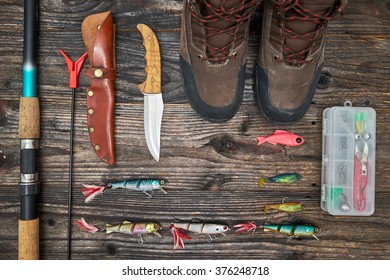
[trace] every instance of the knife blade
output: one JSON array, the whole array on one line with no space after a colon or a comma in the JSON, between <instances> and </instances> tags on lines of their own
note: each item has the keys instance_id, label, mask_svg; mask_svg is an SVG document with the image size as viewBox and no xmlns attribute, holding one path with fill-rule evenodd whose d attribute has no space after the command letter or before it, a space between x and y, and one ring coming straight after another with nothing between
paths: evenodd
<instances>
[{"instance_id":1,"label":"knife blade","mask_svg":"<svg viewBox=\"0 0 390 280\"><path fill-rule=\"evenodd\" d=\"M147 146L154 159L158 162L160 157L160 138L163 109L164 107L161 88L161 60L159 44L156 35L150 27L144 24L138 24L137 28L143 36L143 45L145 49L145 57L146 65L145 70L146 74L146 78L144 82L138 85L139 90L144 94L144 129Z\"/></svg>"}]
</instances>

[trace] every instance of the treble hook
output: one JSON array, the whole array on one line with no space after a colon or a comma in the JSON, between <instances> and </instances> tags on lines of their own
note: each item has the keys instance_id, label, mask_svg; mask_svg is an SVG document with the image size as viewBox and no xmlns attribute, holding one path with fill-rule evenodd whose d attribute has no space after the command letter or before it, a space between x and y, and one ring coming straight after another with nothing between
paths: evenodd
<instances>
[{"instance_id":1,"label":"treble hook","mask_svg":"<svg viewBox=\"0 0 390 280\"><path fill-rule=\"evenodd\" d=\"M209 243L212 242L212 241L217 239L217 236L209 234L208 235L208 241ZM226 234L225 233L221 233L221 235L226 236Z\"/></svg>"},{"instance_id":2,"label":"treble hook","mask_svg":"<svg viewBox=\"0 0 390 280\"><path fill-rule=\"evenodd\" d=\"M286 241L289 242L294 238L298 238L296 236L292 235L293 236L288 236L286 237Z\"/></svg>"},{"instance_id":3,"label":"treble hook","mask_svg":"<svg viewBox=\"0 0 390 280\"><path fill-rule=\"evenodd\" d=\"M146 242L147 242L147 239L145 238L141 235L139 235L138 242L141 246L142 245Z\"/></svg>"},{"instance_id":4,"label":"treble hook","mask_svg":"<svg viewBox=\"0 0 390 280\"><path fill-rule=\"evenodd\" d=\"M217 238L212 236L213 235L208 234L208 240L206 240L210 243L215 239Z\"/></svg>"},{"instance_id":5,"label":"treble hook","mask_svg":"<svg viewBox=\"0 0 390 280\"><path fill-rule=\"evenodd\" d=\"M148 197L146 198L151 199L153 197L154 191L150 191L150 194L149 192L145 190L145 191L142 192Z\"/></svg>"}]
</instances>

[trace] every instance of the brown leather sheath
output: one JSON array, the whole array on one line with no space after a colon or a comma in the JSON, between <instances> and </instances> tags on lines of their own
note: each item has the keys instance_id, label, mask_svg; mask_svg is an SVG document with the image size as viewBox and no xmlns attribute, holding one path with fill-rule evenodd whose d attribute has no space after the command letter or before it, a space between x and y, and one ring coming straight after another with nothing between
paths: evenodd
<instances>
[{"instance_id":1,"label":"brown leather sheath","mask_svg":"<svg viewBox=\"0 0 390 280\"><path fill-rule=\"evenodd\" d=\"M115 99L114 86L114 81L116 76L115 53L115 26L113 22L111 11L91 15L85 18L82 24L82 35L88 54L90 64L90 68L86 70L86 75L93 80L87 90L87 105L88 127L91 143L98 157L105 162L111 165L115 165L114 116Z\"/></svg>"}]
</instances>

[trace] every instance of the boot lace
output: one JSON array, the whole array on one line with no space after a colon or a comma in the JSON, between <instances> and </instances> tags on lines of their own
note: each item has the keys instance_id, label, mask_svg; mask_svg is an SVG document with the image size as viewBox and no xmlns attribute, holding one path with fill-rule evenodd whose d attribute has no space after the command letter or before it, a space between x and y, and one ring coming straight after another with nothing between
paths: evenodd
<instances>
[{"instance_id":1,"label":"boot lace","mask_svg":"<svg viewBox=\"0 0 390 280\"><path fill-rule=\"evenodd\" d=\"M234 6L228 9L225 8L225 5L228 0L223 0L221 7L216 7L211 4L209 0L192 0L188 2L194 22L200 25L205 30L203 36L194 36L193 40L201 45L205 46L207 55L206 56L198 55L198 59L216 63L222 62L228 59L232 59L237 57L237 53L231 53L231 49L236 45L239 45L245 38L245 32L239 32L239 26L249 21L250 17L256 9L259 0L242 0ZM229 34L231 38L227 44L223 46L215 46L210 43L210 38L221 34ZM223 27L219 28L212 24L219 22L229 22L229 27ZM202 10L199 5L204 5L209 11L207 15L202 14Z\"/></svg>"},{"instance_id":2,"label":"boot lace","mask_svg":"<svg viewBox=\"0 0 390 280\"><path fill-rule=\"evenodd\" d=\"M283 57L274 57L274 60L281 61L294 65L301 65L307 62L312 62L312 60L306 60L307 56L310 52L312 48L320 43L326 31L327 23L329 20L341 18L342 14L336 7L330 8L323 14L318 14L304 8L299 2L299 0L281 0L283 1L272 0L274 10L275 10L274 16L281 20L279 26L282 30L284 40L282 44L283 48ZM291 21L292 20L298 20L316 23L317 25L313 31L302 34L300 34L292 29L286 27L286 22ZM287 46L286 41L289 39L302 39L309 42L308 47L298 50L293 50ZM288 12L292 12L290 16L286 16Z\"/></svg>"}]
</instances>

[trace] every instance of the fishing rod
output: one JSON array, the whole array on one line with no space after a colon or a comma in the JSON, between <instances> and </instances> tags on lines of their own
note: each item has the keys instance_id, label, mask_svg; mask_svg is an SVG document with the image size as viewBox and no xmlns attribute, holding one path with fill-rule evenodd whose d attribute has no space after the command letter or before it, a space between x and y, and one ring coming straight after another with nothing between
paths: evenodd
<instances>
[{"instance_id":1,"label":"fishing rod","mask_svg":"<svg viewBox=\"0 0 390 280\"><path fill-rule=\"evenodd\" d=\"M20 98L19 115L20 160L20 184L19 182L21 208L19 224L19 238L18 243L19 259L23 259L34 260L39 259L39 228L38 205L38 197L40 185L38 178L38 166L37 161L39 145L40 129L40 120L39 101L37 93L37 75L36 52L36 39L38 8L38 0L24 0L24 30L23 53L23 82L22 97Z\"/></svg>"}]
</instances>

